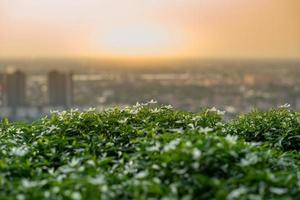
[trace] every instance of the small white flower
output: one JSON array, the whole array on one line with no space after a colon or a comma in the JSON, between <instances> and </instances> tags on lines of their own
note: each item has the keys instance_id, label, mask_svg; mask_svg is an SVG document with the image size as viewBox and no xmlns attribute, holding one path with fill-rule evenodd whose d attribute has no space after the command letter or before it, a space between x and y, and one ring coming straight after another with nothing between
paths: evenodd
<instances>
[{"instance_id":1,"label":"small white flower","mask_svg":"<svg viewBox=\"0 0 300 200\"><path fill-rule=\"evenodd\" d=\"M200 133L208 134L209 132L213 131L213 129L208 127L202 128L202 126L199 130Z\"/></svg>"},{"instance_id":2,"label":"small white flower","mask_svg":"<svg viewBox=\"0 0 300 200\"><path fill-rule=\"evenodd\" d=\"M22 194L18 194L16 198L18 199L16 200L25 200L25 196Z\"/></svg>"},{"instance_id":3,"label":"small white flower","mask_svg":"<svg viewBox=\"0 0 300 200\"><path fill-rule=\"evenodd\" d=\"M161 182L161 180L159 178L155 177L154 176L153 180L155 183L160 184Z\"/></svg>"},{"instance_id":4,"label":"small white flower","mask_svg":"<svg viewBox=\"0 0 300 200\"><path fill-rule=\"evenodd\" d=\"M247 192L247 188L246 188L242 186L243 187L240 187L230 192L227 197L228 200L234 199L238 199L239 197Z\"/></svg>"},{"instance_id":5,"label":"small white flower","mask_svg":"<svg viewBox=\"0 0 300 200\"><path fill-rule=\"evenodd\" d=\"M70 112L72 113L77 112L80 110L77 108L71 108Z\"/></svg>"},{"instance_id":6,"label":"small white flower","mask_svg":"<svg viewBox=\"0 0 300 200\"><path fill-rule=\"evenodd\" d=\"M57 169L64 174L66 174L70 173L74 171L73 167L70 167L66 165L62 166ZM60 176L63 176L61 175L57 177L58 180Z\"/></svg>"},{"instance_id":7,"label":"small white flower","mask_svg":"<svg viewBox=\"0 0 300 200\"><path fill-rule=\"evenodd\" d=\"M45 191L44 193L44 197L47 198L51 197L50 196L50 192L49 191Z\"/></svg>"},{"instance_id":8,"label":"small white flower","mask_svg":"<svg viewBox=\"0 0 300 200\"><path fill-rule=\"evenodd\" d=\"M148 176L148 172L146 171L143 171L139 172L139 173L135 175L135 178L139 179L144 178Z\"/></svg>"},{"instance_id":9,"label":"small white flower","mask_svg":"<svg viewBox=\"0 0 300 200\"><path fill-rule=\"evenodd\" d=\"M16 133L19 134L23 134L24 133L21 129L17 128L19 129L16 129Z\"/></svg>"},{"instance_id":10,"label":"small white flower","mask_svg":"<svg viewBox=\"0 0 300 200\"><path fill-rule=\"evenodd\" d=\"M198 169L200 165L199 162L194 162L193 164L192 162L192 166L194 169Z\"/></svg>"},{"instance_id":11,"label":"small white flower","mask_svg":"<svg viewBox=\"0 0 300 200\"><path fill-rule=\"evenodd\" d=\"M226 135L225 139L231 143L235 144L238 139L238 136L228 135Z\"/></svg>"},{"instance_id":12,"label":"small white flower","mask_svg":"<svg viewBox=\"0 0 300 200\"><path fill-rule=\"evenodd\" d=\"M95 166L95 162L92 160L88 160L87 163L88 165Z\"/></svg>"},{"instance_id":13,"label":"small white flower","mask_svg":"<svg viewBox=\"0 0 300 200\"><path fill-rule=\"evenodd\" d=\"M171 184L170 186L172 193L177 194L178 190L177 189L176 184Z\"/></svg>"},{"instance_id":14,"label":"small white flower","mask_svg":"<svg viewBox=\"0 0 300 200\"><path fill-rule=\"evenodd\" d=\"M135 102L137 103L132 107L137 108L141 107L141 104L139 102Z\"/></svg>"},{"instance_id":15,"label":"small white flower","mask_svg":"<svg viewBox=\"0 0 300 200\"><path fill-rule=\"evenodd\" d=\"M280 107L278 108L290 108L291 106L291 105L287 103L283 105L278 106Z\"/></svg>"},{"instance_id":16,"label":"small white flower","mask_svg":"<svg viewBox=\"0 0 300 200\"><path fill-rule=\"evenodd\" d=\"M85 166L80 166L78 169L79 172L83 172L85 170Z\"/></svg>"},{"instance_id":17,"label":"small white flower","mask_svg":"<svg viewBox=\"0 0 300 200\"><path fill-rule=\"evenodd\" d=\"M153 113L159 113L161 110L157 108L152 109L150 110L152 114Z\"/></svg>"},{"instance_id":18,"label":"small white flower","mask_svg":"<svg viewBox=\"0 0 300 200\"><path fill-rule=\"evenodd\" d=\"M52 190L54 193L58 193L60 190L60 188L56 186L52 188Z\"/></svg>"},{"instance_id":19,"label":"small white flower","mask_svg":"<svg viewBox=\"0 0 300 200\"><path fill-rule=\"evenodd\" d=\"M248 144L252 146L259 146L263 144L262 142L245 142Z\"/></svg>"},{"instance_id":20,"label":"small white flower","mask_svg":"<svg viewBox=\"0 0 300 200\"><path fill-rule=\"evenodd\" d=\"M208 109L210 110L208 111L215 112L219 115L224 115L225 113L225 111L223 111L219 110L214 107L210 108L212 109Z\"/></svg>"},{"instance_id":21,"label":"small white flower","mask_svg":"<svg viewBox=\"0 0 300 200\"><path fill-rule=\"evenodd\" d=\"M118 121L120 124L125 124L127 122L128 118L125 118Z\"/></svg>"},{"instance_id":22,"label":"small white flower","mask_svg":"<svg viewBox=\"0 0 300 200\"><path fill-rule=\"evenodd\" d=\"M72 159L70 163L69 161L69 166L74 167L79 164L80 160L81 159L73 158Z\"/></svg>"},{"instance_id":23,"label":"small white flower","mask_svg":"<svg viewBox=\"0 0 300 200\"><path fill-rule=\"evenodd\" d=\"M152 167L153 169L158 170L161 168L156 164L153 164Z\"/></svg>"},{"instance_id":24,"label":"small white flower","mask_svg":"<svg viewBox=\"0 0 300 200\"><path fill-rule=\"evenodd\" d=\"M183 133L184 132L183 128L177 128L175 129L167 129L171 132L180 133Z\"/></svg>"},{"instance_id":25,"label":"small white flower","mask_svg":"<svg viewBox=\"0 0 300 200\"><path fill-rule=\"evenodd\" d=\"M63 180L66 176L65 174L62 174L58 176L57 175L56 179L58 182L62 182ZM63 173L64 173L64 172L63 171ZM59 188L58 187L58 189L59 189Z\"/></svg>"},{"instance_id":26,"label":"small white flower","mask_svg":"<svg viewBox=\"0 0 300 200\"><path fill-rule=\"evenodd\" d=\"M189 141L188 141L185 143L186 147L191 147L192 145L193 144Z\"/></svg>"},{"instance_id":27,"label":"small white flower","mask_svg":"<svg viewBox=\"0 0 300 200\"><path fill-rule=\"evenodd\" d=\"M94 184L92 185L97 185L105 183L104 177L99 175L100 176L98 176L94 178L90 178L88 179L89 183Z\"/></svg>"},{"instance_id":28,"label":"small white flower","mask_svg":"<svg viewBox=\"0 0 300 200\"><path fill-rule=\"evenodd\" d=\"M148 102L146 103L151 104L157 104L157 101L156 101L152 99Z\"/></svg>"},{"instance_id":29,"label":"small white flower","mask_svg":"<svg viewBox=\"0 0 300 200\"><path fill-rule=\"evenodd\" d=\"M155 145L152 146L147 148L146 150L151 152L158 151L160 150L160 146L161 146L159 142L156 142Z\"/></svg>"},{"instance_id":30,"label":"small white flower","mask_svg":"<svg viewBox=\"0 0 300 200\"><path fill-rule=\"evenodd\" d=\"M137 109L132 109L128 111L130 112L128 113L135 115L139 113L139 110Z\"/></svg>"},{"instance_id":31,"label":"small white flower","mask_svg":"<svg viewBox=\"0 0 300 200\"><path fill-rule=\"evenodd\" d=\"M103 185L101 188L102 193L103 192L107 192L108 190L108 186L107 185Z\"/></svg>"},{"instance_id":32,"label":"small white flower","mask_svg":"<svg viewBox=\"0 0 300 200\"><path fill-rule=\"evenodd\" d=\"M241 165L243 166L247 166L255 164L259 161L259 159L257 155L253 153L249 153L245 155L247 156L241 160Z\"/></svg>"},{"instance_id":33,"label":"small white flower","mask_svg":"<svg viewBox=\"0 0 300 200\"><path fill-rule=\"evenodd\" d=\"M48 168L48 173L52 175L56 174L55 173L55 172L54 168L50 168L49 170Z\"/></svg>"},{"instance_id":34,"label":"small white flower","mask_svg":"<svg viewBox=\"0 0 300 200\"><path fill-rule=\"evenodd\" d=\"M55 114L60 115L61 112L58 110L50 110L50 114Z\"/></svg>"},{"instance_id":35,"label":"small white flower","mask_svg":"<svg viewBox=\"0 0 300 200\"><path fill-rule=\"evenodd\" d=\"M28 152L28 147L24 146L20 146L22 147L13 147L11 150L11 154L18 156L23 156L27 154Z\"/></svg>"},{"instance_id":36,"label":"small white flower","mask_svg":"<svg viewBox=\"0 0 300 200\"><path fill-rule=\"evenodd\" d=\"M188 124L188 127L192 130L196 129L195 128L195 125L193 123L189 123L191 124Z\"/></svg>"},{"instance_id":37,"label":"small white flower","mask_svg":"<svg viewBox=\"0 0 300 200\"><path fill-rule=\"evenodd\" d=\"M89 112L93 112L97 109L93 107L88 108L86 111Z\"/></svg>"},{"instance_id":38,"label":"small white flower","mask_svg":"<svg viewBox=\"0 0 300 200\"><path fill-rule=\"evenodd\" d=\"M74 192L71 194L71 198L75 200L80 200L81 198L81 194L78 192Z\"/></svg>"},{"instance_id":39,"label":"small white flower","mask_svg":"<svg viewBox=\"0 0 300 200\"><path fill-rule=\"evenodd\" d=\"M167 105L165 106L164 107L164 108L169 109L169 110L174 108L173 107L172 105Z\"/></svg>"},{"instance_id":40,"label":"small white flower","mask_svg":"<svg viewBox=\"0 0 300 200\"><path fill-rule=\"evenodd\" d=\"M199 149L195 148L194 149L192 153L194 159L196 160L200 158L202 154L202 153Z\"/></svg>"},{"instance_id":41,"label":"small white flower","mask_svg":"<svg viewBox=\"0 0 300 200\"><path fill-rule=\"evenodd\" d=\"M35 181L30 181L26 179L22 179L22 181L21 182L23 187L26 188L30 188L35 187L39 185L39 182Z\"/></svg>"},{"instance_id":42,"label":"small white flower","mask_svg":"<svg viewBox=\"0 0 300 200\"><path fill-rule=\"evenodd\" d=\"M178 138L174 140L173 140L164 146L163 152L164 151L165 152L175 149L178 144L180 143L180 139Z\"/></svg>"},{"instance_id":43,"label":"small white flower","mask_svg":"<svg viewBox=\"0 0 300 200\"><path fill-rule=\"evenodd\" d=\"M57 126L53 125L51 125L47 130L48 133L50 133L54 131L55 130L59 129Z\"/></svg>"},{"instance_id":44,"label":"small white flower","mask_svg":"<svg viewBox=\"0 0 300 200\"><path fill-rule=\"evenodd\" d=\"M278 195L281 195L289 191L285 188L282 188L270 187L270 192Z\"/></svg>"}]
</instances>

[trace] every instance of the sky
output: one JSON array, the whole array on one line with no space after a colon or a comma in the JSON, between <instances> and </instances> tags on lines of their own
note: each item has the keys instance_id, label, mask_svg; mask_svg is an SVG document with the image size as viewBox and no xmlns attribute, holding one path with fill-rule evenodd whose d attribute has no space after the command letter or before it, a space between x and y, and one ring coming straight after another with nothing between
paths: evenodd
<instances>
[{"instance_id":1,"label":"sky","mask_svg":"<svg viewBox=\"0 0 300 200\"><path fill-rule=\"evenodd\" d=\"M124 58L139 57L206 58L300 58L300 0L295 0L0 0L0 57L120 57Z\"/></svg>"}]
</instances>

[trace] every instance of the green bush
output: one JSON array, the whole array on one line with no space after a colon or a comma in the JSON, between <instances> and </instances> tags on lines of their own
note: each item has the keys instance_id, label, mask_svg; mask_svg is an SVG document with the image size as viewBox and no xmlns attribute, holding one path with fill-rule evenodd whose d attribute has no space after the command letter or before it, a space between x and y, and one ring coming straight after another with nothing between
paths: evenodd
<instances>
[{"instance_id":1,"label":"green bush","mask_svg":"<svg viewBox=\"0 0 300 200\"><path fill-rule=\"evenodd\" d=\"M300 165L299 142L293 138L299 138L299 114L285 109L273 110L269 112L254 112L243 116L229 123L224 123L220 112L214 109L195 114L187 112L177 111L168 106L162 107L155 107L147 104L123 109L115 108L100 112L92 110L82 112L74 111L54 112L50 117L46 117L31 124L23 124L11 123L4 119L0 125L0 199L146 199L300 199Z\"/></svg>"},{"instance_id":2,"label":"green bush","mask_svg":"<svg viewBox=\"0 0 300 200\"><path fill-rule=\"evenodd\" d=\"M230 134L237 135L243 138L247 141L256 142L267 142L271 146L280 148L286 151L293 150L300 151L300 114L289 110L290 109L283 108L279 109L275 109L268 112L256 111L241 116L237 119L227 125L226 134Z\"/></svg>"}]
</instances>

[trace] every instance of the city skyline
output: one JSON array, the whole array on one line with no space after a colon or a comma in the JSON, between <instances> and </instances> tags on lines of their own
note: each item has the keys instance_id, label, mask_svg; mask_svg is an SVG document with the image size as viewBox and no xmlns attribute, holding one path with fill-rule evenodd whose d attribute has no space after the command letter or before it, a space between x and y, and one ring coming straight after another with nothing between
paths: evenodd
<instances>
[{"instance_id":1,"label":"city skyline","mask_svg":"<svg viewBox=\"0 0 300 200\"><path fill-rule=\"evenodd\" d=\"M296 0L288 0L284 1L276 0L254 1L232 0L164 0L160 1L154 0L125 0L121 2L114 0L84 0L73 1L67 0L44 0L38 1L30 0L26 1L2 0L0 4L0 57L78 57L127 58L201 58L205 57L222 58L282 58L287 59L300 58L300 2Z\"/></svg>"}]
</instances>

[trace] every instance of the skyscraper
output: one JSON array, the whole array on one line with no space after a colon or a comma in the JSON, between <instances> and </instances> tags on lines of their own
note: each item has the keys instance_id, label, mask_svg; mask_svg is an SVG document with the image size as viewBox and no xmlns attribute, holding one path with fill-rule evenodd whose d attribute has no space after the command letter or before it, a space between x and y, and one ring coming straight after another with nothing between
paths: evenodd
<instances>
[{"instance_id":1,"label":"skyscraper","mask_svg":"<svg viewBox=\"0 0 300 200\"><path fill-rule=\"evenodd\" d=\"M52 106L57 106L68 107L72 105L73 101L73 87L72 74L70 73L65 73L57 71L52 71L48 73L48 91L49 105Z\"/></svg>"},{"instance_id":2,"label":"skyscraper","mask_svg":"<svg viewBox=\"0 0 300 200\"><path fill-rule=\"evenodd\" d=\"M16 71L11 73L6 74L5 80L6 84L5 83L6 91L6 98L5 102L6 106L8 106L14 108L27 105L26 104L26 74L19 70Z\"/></svg>"},{"instance_id":3,"label":"skyscraper","mask_svg":"<svg viewBox=\"0 0 300 200\"><path fill-rule=\"evenodd\" d=\"M0 105L3 106L5 105L5 86L6 88L5 84L6 86L5 79L5 75L4 73L0 73Z\"/></svg>"}]
</instances>

